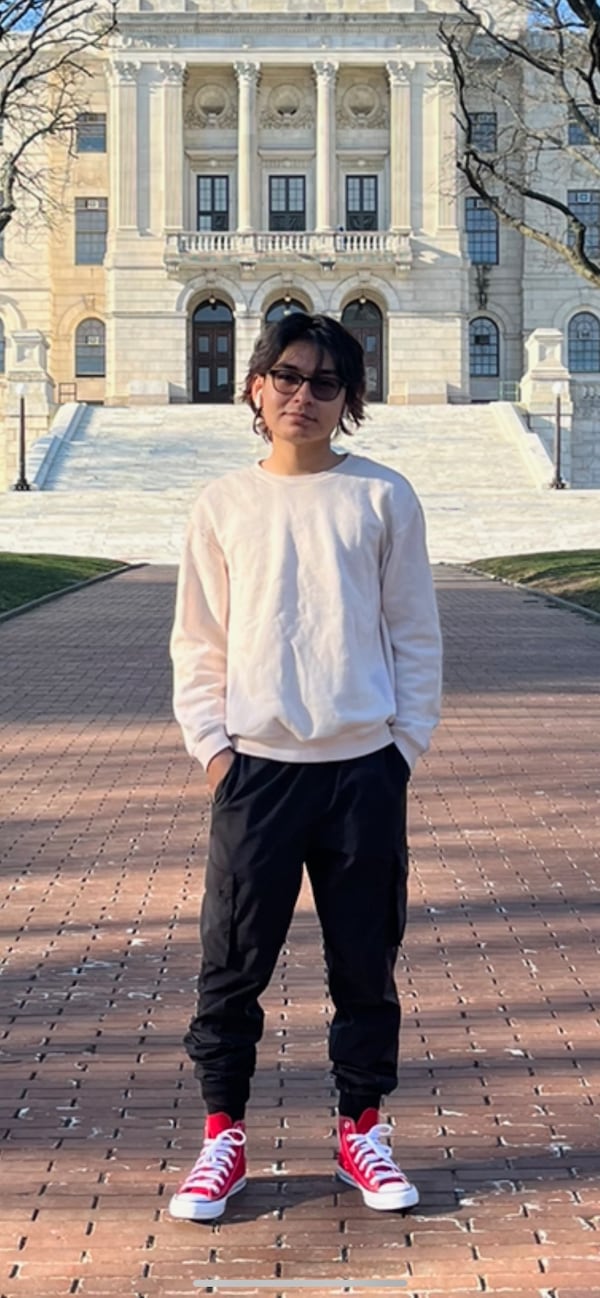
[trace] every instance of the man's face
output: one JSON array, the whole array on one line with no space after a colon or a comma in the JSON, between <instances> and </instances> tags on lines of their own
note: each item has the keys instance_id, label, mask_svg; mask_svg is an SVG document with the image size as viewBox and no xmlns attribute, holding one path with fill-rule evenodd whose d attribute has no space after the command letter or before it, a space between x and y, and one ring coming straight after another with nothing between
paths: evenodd
<instances>
[{"instance_id":1,"label":"man's face","mask_svg":"<svg viewBox=\"0 0 600 1298\"><path fill-rule=\"evenodd\" d=\"M256 377L252 386L252 399L260 401L263 418L274 443L278 440L299 445L320 442L328 442L337 426L345 405L346 392L343 386L332 399L324 399L336 390L332 383L338 377L330 354L324 351L320 364L318 349L310 342L298 341L289 345L281 354L272 368L276 373ZM294 391L294 378L301 376L317 377L326 385L329 380L330 392L315 396L308 383L304 382Z\"/></svg>"}]
</instances>

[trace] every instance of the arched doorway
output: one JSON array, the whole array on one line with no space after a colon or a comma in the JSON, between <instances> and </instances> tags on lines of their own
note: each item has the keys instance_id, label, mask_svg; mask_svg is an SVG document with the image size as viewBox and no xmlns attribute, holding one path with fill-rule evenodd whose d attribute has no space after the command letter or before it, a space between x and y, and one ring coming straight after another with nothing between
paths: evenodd
<instances>
[{"instance_id":1,"label":"arched doorway","mask_svg":"<svg viewBox=\"0 0 600 1298\"><path fill-rule=\"evenodd\" d=\"M362 297L349 303L345 308L342 315L342 323L361 344L365 354L366 380L366 393L368 401L377 402L383 400L383 320L381 312L376 304Z\"/></svg>"},{"instance_id":2,"label":"arched doorway","mask_svg":"<svg viewBox=\"0 0 600 1298\"><path fill-rule=\"evenodd\" d=\"M201 302L194 312L192 318L192 400L196 403L232 403L234 390L234 318L230 307L224 302L213 297Z\"/></svg>"},{"instance_id":3,"label":"arched doorway","mask_svg":"<svg viewBox=\"0 0 600 1298\"><path fill-rule=\"evenodd\" d=\"M306 313L306 308L297 300L290 297L287 297L273 302L266 312L265 317L266 324L276 322L293 313Z\"/></svg>"}]
</instances>

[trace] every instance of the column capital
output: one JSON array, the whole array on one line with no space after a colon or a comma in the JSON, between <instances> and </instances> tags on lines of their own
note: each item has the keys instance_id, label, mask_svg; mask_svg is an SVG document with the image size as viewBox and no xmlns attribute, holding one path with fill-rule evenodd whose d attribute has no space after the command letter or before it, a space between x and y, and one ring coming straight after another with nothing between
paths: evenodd
<instances>
[{"instance_id":1,"label":"column capital","mask_svg":"<svg viewBox=\"0 0 600 1298\"><path fill-rule=\"evenodd\" d=\"M233 64L234 71L239 84L245 83L251 86L256 86L260 75L260 63L248 61L240 61Z\"/></svg>"},{"instance_id":2,"label":"column capital","mask_svg":"<svg viewBox=\"0 0 600 1298\"><path fill-rule=\"evenodd\" d=\"M415 68L415 62L397 61L388 61L385 65L389 80L391 86L398 87L406 86L410 84L411 76Z\"/></svg>"},{"instance_id":3,"label":"column capital","mask_svg":"<svg viewBox=\"0 0 600 1298\"><path fill-rule=\"evenodd\" d=\"M163 84L178 86L182 86L186 75L186 68L184 64L172 61L159 61L156 65L161 77Z\"/></svg>"},{"instance_id":4,"label":"column capital","mask_svg":"<svg viewBox=\"0 0 600 1298\"><path fill-rule=\"evenodd\" d=\"M450 89L454 82L454 77L452 68L449 62L445 62L437 61L431 65L428 74L428 80L441 88L439 89Z\"/></svg>"},{"instance_id":5,"label":"column capital","mask_svg":"<svg viewBox=\"0 0 600 1298\"><path fill-rule=\"evenodd\" d=\"M142 66L140 61L115 60L108 65L109 76L117 84L130 84L135 82Z\"/></svg>"},{"instance_id":6,"label":"column capital","mask_svg":"<svg viewBox=\"0 0 600 1298\"><path fill-rule=\"evenodd\" d=\"M339 66L338 62L329 60L331 61L315 61L312 66L318 81L321 81L328 85L334 86Z\"/></svg>"}]
</instances>

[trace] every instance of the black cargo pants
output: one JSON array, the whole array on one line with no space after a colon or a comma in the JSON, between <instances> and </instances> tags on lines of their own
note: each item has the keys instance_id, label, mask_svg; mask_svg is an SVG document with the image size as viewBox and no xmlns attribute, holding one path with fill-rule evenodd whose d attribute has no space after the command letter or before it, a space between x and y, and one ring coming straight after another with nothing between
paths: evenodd
<instances>
[{"instance_id":1,"label":"black cargo pants","mask_svg":"<svg viewBox=\"0 0 600 1298\"><path fill-rule=\"evenodd\" d=\"M197 1010L184 1041L206 1102L227 1112L246 1103L256 1063L256 1047L262 1035L264 1014L257 1000L270 980L290 924L306 863L323 935L330 994L336 1009L329 1035L329 1051L336 1087L347 1092L389 1094L397 1085L400 1009L393 972L405 925L407 872L406 789L410 771L394 743L360 758L320 763L288 763L239 754L214 792L206 880L200 923L202 951Z\"/></svg>"}]
</instances>

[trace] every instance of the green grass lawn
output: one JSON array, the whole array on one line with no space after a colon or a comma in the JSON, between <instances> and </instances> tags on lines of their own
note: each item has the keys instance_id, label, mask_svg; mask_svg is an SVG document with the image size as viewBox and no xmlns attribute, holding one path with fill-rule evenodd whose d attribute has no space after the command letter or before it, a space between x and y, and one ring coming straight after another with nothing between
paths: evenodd
<instances>
[{"instance_id":1,"label":"green grass lawn","mask_svg":"<svg viewBox=\"0 0 600 1298\"><path fill-rule=\"evenodd\" d=\"M0 613L8 612L30 601L67 588L72 585L123 566L118 560L51 555L25 555L0 552Z\"/></svg>"},{"instance_id":2,"label":"green grass lawn","mask_svg":"<svg viewBox=\"0 0 600 1298\"><path fill-rule=\"evenodd\" d=\"M535 589L566 599L600 612L600 550L590 550L547 552L472 560L472 566L490 575L530 586Z\"/></svg>"}]
</instances>

